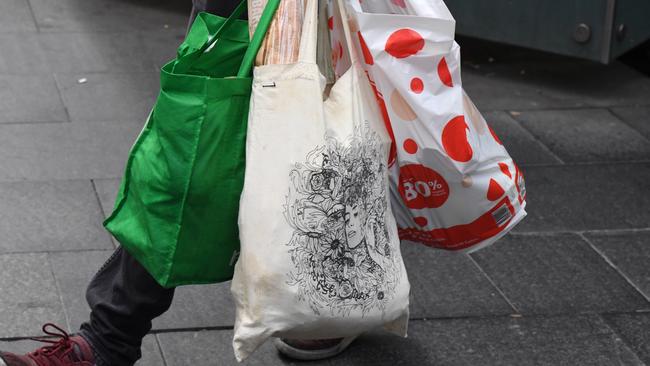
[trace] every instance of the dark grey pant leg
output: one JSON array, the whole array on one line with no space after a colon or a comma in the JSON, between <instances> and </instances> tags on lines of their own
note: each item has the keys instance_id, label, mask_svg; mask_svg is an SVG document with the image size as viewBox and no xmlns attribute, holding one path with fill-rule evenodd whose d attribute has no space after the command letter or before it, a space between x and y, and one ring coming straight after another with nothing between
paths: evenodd
<instances>
[{"instance_id":1,"label":"dark grey pant leg","mask_svg":"<svg viewBox=\"0 0 650 366\"><path fill-rule=\"evenodd\" d=\"M163 288L153 278L127 251L120 246L101 268L91 281L86 293L86 297L91 309L90 321L82 325L80 334L90 342L99 356L111 366L132 366L141 356L141 345L143 337L151 330L152 320L167 311L171 305L174 294L174 289Z\"/></svg>"}]
</instances>

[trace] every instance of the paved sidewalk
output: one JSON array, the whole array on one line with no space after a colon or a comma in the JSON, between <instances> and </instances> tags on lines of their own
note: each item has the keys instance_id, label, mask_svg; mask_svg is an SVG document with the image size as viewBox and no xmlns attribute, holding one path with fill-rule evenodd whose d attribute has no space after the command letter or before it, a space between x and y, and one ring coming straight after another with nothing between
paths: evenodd
<instances>
[{"instance_id":1,"label":"paved sidewalk","mask_svg":"<svg viewBox=\"0 0 650 366\"><path fill-rule=\"evenodd\" d=\"M467 40L463 43L463 81L467 90L524 171L529 195L529 217L510 235L493 246L467 257L411 246L403 248L412 284L412 320L409 339L401 339L378 332L363 337L345 354L322 365L650 365L650 79L620 63L608 66ZM158 91L158 68L172 56L184 33L190 1L170 0L0 0L0 348L19 351L35 346L24 338L40 335L41 323L56 322L74 332L89 313L83 296L87 282L116 245L100 224L110 211L127 154L147 115ZM234 312L227 284L179 288L172 310L156 321L153 333L144 340L144 357L138 365L235 365L231 343ZM246 365L288 365L268 343Z\"/></svg>"}]
</instances>

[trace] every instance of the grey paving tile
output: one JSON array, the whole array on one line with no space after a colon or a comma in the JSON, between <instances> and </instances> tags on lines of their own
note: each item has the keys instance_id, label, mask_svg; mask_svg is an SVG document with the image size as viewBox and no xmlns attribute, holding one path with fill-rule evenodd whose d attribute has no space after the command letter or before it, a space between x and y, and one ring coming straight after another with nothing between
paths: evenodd
<instances>
[{"instance_id":1,"label":"grey paving tile","mask_svg":"<svg viewBox=\"0 0 650 366\"><path fill-rule=\"evenodd\" d=\"M52 274L52 269L45 254L5 254L0 256L0 288L2 292L0 299L0 338L6 338L24 336L33 336L41 334L40 330L43 323L52 322L65 325L65 318L63 310Z\"/></svg>"},{"instance_id":2,"label":"grey paving tile","mask_svg":"<svg viewBox=\"0 0 650 366\"><path fill-rule=\"evenodd\" d=\"M409 276L409 280L411 284L411 295L410 312L412 318L437 317L485 316L491 314L509 314L515 312L490 283L468 256L462 254L440 251L412 243L405 243L402 247L402 252Z\"/></svg>"},{"instance_id":3,"label":"grey paving tile","mask_svg":"<svg viewBox=\"0 0 650 366\"><path fill-rule=\"evenodd\" d=\"M612 112L647 138L650 139L650 107L629 107L611 108Z\"/></svg>"},{"instance_id":4,"label":"grey paving tile","mask_svg":"<svg viewBox=\"0 0 650 366\"><path fill-rule=\"evenodd\" d=\"M99 198L102 208L105 217L109 216L113 209L115 201L121 181L121 179L99 179L94 181L95 188Z\"/></svg>"},{"instance_id":5,"label":"grey paving tile","mask_svg":"<svg viewBox=\"0 0 650 366\"><path fill-rule=\"evenodd\" d=\"M322 362L316 364L349 365L501 365L529 364L542 365L609 365L613 364L634 365L643 365L637 357L601 319L594 315L571 317L499 318L471 318L436 321L411 321L409 337L405 339L384 333L371 333L363 336L352 345L348 351L328 362ZM232 331L205 331L207 332L158 334L168 365L235 365L231 347ZM270 344L266 343L245 365L287 364L287 360L278 357Z\"/></svg>"},{"instance_id":6,"label":"grey paving tile","mask_svg":"<svg viewBox=\"0 0 650 366\"><path fill-rule=\"evenodd\" d=\"M479 69L474 69L463 64L462 75L463 87L476 105L481 111L534 109L584 106L584 103L578 100L569 100L559 97L555 97L553 93L543 94L536 82L526 75L518 74L527 65L513 64L494 71L494 66L487 66L481 65Z\"/></svg>"},{"instance_id":7,"label":"grey paving tile","mask_svg":"<svg viewBox=\"0 0 650 366\"><path fill-rule=\"evenodd\" d=\"M170 27L162 30L146 31L141 31L140 34L145 41L144 48L147 54L154 64L157 70L176 57L176 53L178 46L184 41L186 30L186 26L181 27Z\"/></svg>"},{"instance_id":8,"label":"grey paving tile","mask_svg":"<svg viewBox=\"0 0 650 366\"><path fill-rule=\"evenodd\" d=\"M342 354L332 359L330 364L339 366L356 365L361 366L378 365L376 366L391 365L436 365L436 355L432 352L434 341L437 345L438 340L430 339L430 335L432 322L424 321L411 321L409 325L409 334L407 338L403 338L381 331L372 332L363 335L350 345L349 349Z\"/></svg>"},{"instance_id":9,"label":"grey paving tile","mask_svg":"<svg viewBox=\"0 0 650 366\"><path fill-rule=\"evenodd\" d=\"M500 139L513 159L521 166L532 164L556 164L561 162L545 146L535 139L535 137L522 127L519 122L512 118L507 112L500 111L494 112L486 112L484 116L491 127Z\"/></svg>"},{"instance_id":10,"label":"grey paving tile","mask_svg":"<svg viewBox=\"0 0 650 366\"><path fill-rule=\"evenodd\" d=\"M74 332L78 331L81 324L89 319L90 310L85 297L86 290L91 279L113 252L113 250L107 250L103 251L87 251L56 253L49 253L51 263L53 267L55 275L69 322L68 327L69 331Z\"/></svg>"},{"instance_id":11,"label":"grey paving tile","mask_svg":"<svg viewBox=\"0 0 650 366\"><path fill-rule=\"evenodd\" d=\"M650 364L650 330L650 313L640 313L636 314L612 314L604 316L607 322L621 337L632 350L634 350L640 359L647 364Z\"/></svg>"},{"instance_id":12,"label":"grey paving tile","mask_svg":"<svg viewBox=\"0 0 650 366\"><path fill-rule=\"evenodd\" d=\"M147 40L137 33L93 33L82 32L78 33L52 34L39 34L38 43L44 57L46 57L52 71L59 72L82 73L86 72L135 71L151 71L152 63L152 58L148 55L144 46Z\"/></svg>"},{"instance_id":13,"label":"grey paving tile","mask_svg":"<svg viewBox=\"0 0 650 366\"><path fill-rule=\"evenodd\" d=\"M614 234L586 234L587 239L604 255L639 289L645 294L646 298L650 299L650 232L635 232L637 233Z\"/></svg>"},{"instance_id":14,"label":"grey paving tile","mask_svg":"<svg viewBox=\"0 0 650 366\"><path fill-rule=\"evenodd\" d=\"M71 120L77 122L125 122L143 125L154 103L159 90L159 78L157 73L151 72L142 72L142 73L56 74L64 102L70 115ZM83 84L78 82L82 77L86 80Z\"/></svg>"},{"instance_id":15,"label":"grey paving tile","mask_svg":"<svg viewBox=\"0 0 650 366\"><path fill-rule=\"evenodd\" d=\"M142 357L137 363L136 361L136 366L161 366L165 364L162 354L155 335L150 334L146 336L143 340L141 351L142 353Z\"/></svg>"},{"instance_id":16,"label":"grey paving tile","mask_svg":"<svg viewBox=\"0 0 650 366\"><path fill-rule=\"evenodd\" d=\"M618 164L614 165L559 166L551 167L523 167L526 180L529 207L527 207L528 217L514 229L519 232L536 231L554 231L604 229L646 228L650 222L650 197L647 193L650 188L650 164Z\"/></svg>"},{"instance_id":17,"label":"grey paving tile","mask_svg":"<svg viewBox=\"0 0 650 366\"><path fill-rule=\"evenodd\" d=\"M73 73L153 71L154 58L149 54L147 47L148 38L137 32L92 33L84 32L56 33L23 33L0 34L0 42L3 46L3 51L0 55L0 73L11 74L48 74L52 72ZM173 51L177 45L169 42L168 47Z\"/></svg>"},{"instance_id":18,"label":"grey paving tile","mask_svg":"<svg viewBox=\"0 0 650 366\"><path fill-rule=\"evenodd\" d=\"M0 181L17 180L63 180L109 178L116 178L122 176L127 156L132 145L142 128L142 124L69 123L45 124L0 125Z\"/></svg>"},{"instance_id":19,"label":"grey paving tile","mask_svg":"<svg viewBox=\"0 0 650 366\"><path fill-rule=\"evenodd\" d=\"M50 182L26 182L0 183L0 201L2 205L0 212L0 253L16 252L72 250L111 248L110 239L101 226L102 215L90 181L54 181Z\"/></svg>"},{"instance_id":20,"label":"grey paving tile","mask_svg":"<svg viewBox=\"0 0 650 366\"><path fill-rule=\"evenodd\" d=\"M136 366L158 366L165 365L159 348L154 335L148 335L143 339L142 352L143 357L136 363ZM0 350L6 351L18 354L23 354L34 350L41 347L45 344L29 340L23 340L17 341L6 342L0 341Z\"/></svg>"},{"instance_id":21,"label":"grey paving tile","mask_svg":"<svg viewBox=\"0 0 650 366\"><path fill-rule=\"evenodd\" d=\"M54 79L49 75L0 75L0 123L41 122L62 122L68 120L64 105L59 95Z\"/></svg>"},{"instance_id":22,"label":"grey paving tile","mask_svg":"<svg viewBox=\"0 0 650 366\"><path fill-rule=\"evenodd\" d=\"M99 179L93 181L97 194L99 198L103 213L105 218L111 215L113 210L116 198L117 193L120 185L121 179ZM119 247L119 241L111 235L112 240L115 248Z\"/></svg>"},{"instance_id":23,"label":"grey paving tile","mask_svg":"<svg viewBox=\"0 0 650 366\"><path fill-rule=\"evenodd\" d=\"M162 329L195 328L221 326L233 326L235 318L235 306L230 293L230 282L220 283L221 284L191 286L185 286L177 288L172 305L170 310L154 321L154 329Z\"/></svg>"},{"instance_id":24,"label":"grey paving tile","mask_svg":"<svg viewBox=\"0 0 650 366\"><path fill-rule=\"evenodd\" d=\"M73 0L59 0L55 2L47 0L30 0L39 27L44 31L77 31L94 32L124 30L151 29L163 29L165 25L181 26L187 24L188 17L190 12L190 3L171 0L157 1L152 0L142 1Z\"/></svg>"},{"instance_id":25,"label":"grey paving tile","mask_svg":"<svg viewBox=\"0 0 650 366\"><path fill-rule=\"evenodd\" d=\"M568 313L590 311L598 312L631 311L642 309L650 309L650 304L611 267L584 241L578 235L570 234L541 236L529 235L508 236L495 245L471 255L494 282L523 314L537 314Z\"/></svg>"},{"instance_id":26,"label":"grey paving tile","mask_svg":"<svg viewBox=\"0 0 650 366\"><path fill-rule=\"evenodd\" d=\"M496 318L475 318L434 321L411 321L409 338L401 339L391 335L374 333L360 338L347 352L331 361L337 365L452 365L456 366L495 365L632 365L640 366L644 364L601 319L594 315L572 317Z\"/></svg>"},{"instance_id":27,"label":"grey paving tile","mask_svg":"<svg viewBox=\"0 0 650 366\"><path fill-rule=\"evenodd\" d=\"M0 350L17 354L24 354L32 351L45 345L42 343L30 340L20 340L18 341L0 341ZM41 335L40 331L40 327L33 330L32 334L39 336Z\"/></svg>"},{"instance_id":28,"label":"grey paving tile","mask_svg":"<svg viewBox=\"0 0 650 366\"><path fill-rule=\"evenodd\" d=\"M181 332L175 333L165 333L157 334L167 366L182 366L189 365L198 366L221 365L225 366L230 365L260 366L273 365L296 365L301 364L280 357L271 342L267 342L248 359L242 363L236 363L232 347L232 339L233 333L230 329L222 331ZM325 360L318 362L308 363L315 366L331 364Z\"/></svg>"},{"instance_id":29,"label":"grey paving tile","mask_svg":"<svg viewBox=\"0 0 650 366\"><path fill-rule=\"evenodd\" d=\"M650 80L639 73L620 63L614 63L607 66L585 61L574 60L561 63L520 63L479 65L478 69L463 67L463 82L467 92L481 110L508 110L545 109L569 107L650 105Z\"/></svg>"},{"instance_id":30,"label":"grey paving tile","mask_svg":"<svg viewBox=\"0 0 650 366\"><path fill-rule=\"evenodd\" d=\"M16 33L0 33L0 42L4 51L0 53L0 74L22 74L26 75L43 74L48 74L51 68L38 42L39 34L28 32L18 32Z\"/></svg>"},{"instance_id":31,"label":"grey paving tile","mask_svg":"<svg viewBox=\"0 0 650 366\"><path fill-rule=\"evenodd\" d=\"M525 111L515 118L527 129L565 162L590 162L640 160L650 160L650 141L623 122L606 109L579 109L577 110L559 110Z\"/></svg>"},{"instance_id":32,"label":"grey paving tile","mask_svg":"<svg viewBox=\"0 0 650 366\"><path fill-rule=\"evenodd\" d=\"M36 32L36 27L29 6L28 0L3 0L0 4L0 32L6 32L29 31Z\"/></svg>"}]
</instances>

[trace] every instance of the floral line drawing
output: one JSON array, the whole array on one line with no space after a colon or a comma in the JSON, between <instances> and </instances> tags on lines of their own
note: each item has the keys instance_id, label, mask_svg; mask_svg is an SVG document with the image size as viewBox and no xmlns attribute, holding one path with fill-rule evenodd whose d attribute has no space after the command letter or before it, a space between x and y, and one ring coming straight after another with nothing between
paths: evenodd
<instances>
[{"instance_id":1,"label":"floral line drawing","mask_svg":"<svg viewBox=\"0 0 650 366\"><path fill-rule=\"evenodd\" d=\"M391 247L391 234L386 225L388 210L388 193L386 165L387 147L383 147L378 134L370 130L366 124L356 128L354 134L345 144L332 137L326 137L326 145L317 147L307 155L304 163L296 163L290 174L290 186L285 205L285 218L295 231L288 245L294 267L288 274L290 286L298 286L298 301L307 302L316 315L328 312L332 315L349 316L352 311L360 311L363 316L373 309L383 310L392 297L400 278L398 249Z\"/></svg>"}]
</instances>

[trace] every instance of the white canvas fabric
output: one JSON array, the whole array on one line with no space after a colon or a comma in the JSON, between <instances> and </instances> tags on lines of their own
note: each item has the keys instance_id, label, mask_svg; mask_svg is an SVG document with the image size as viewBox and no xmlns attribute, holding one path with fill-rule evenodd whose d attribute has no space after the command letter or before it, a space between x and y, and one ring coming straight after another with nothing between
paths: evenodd
<instances>
[{"instance_id":1,"label":"white canvas fabric","mask_svg":"<svg viewBox=\"0 0 650 366\"><path fill-rule=\"evenodd\" d=\"M318 339L350 336L382 326L402 336L406 335L408 318L409 284L400 251L397 227L391 210L387 160L391 144L372 90L360 65L355 61L333 86L328 97L324 100L325 81L316 63L317 0L308 0L299 62L291 65L263 65L255 68L247 137L247 163L239 216L241 251L231 288L236 304L236 319L233 346L238 361L244 359L271 336L299 339Z\"/></svg>"},{"instance_id":2,"label":"white canvas fabric","mask_svg":"<svg viewBox=\"0 0 650 366\"><path fill-rule=\"evenodd\" d=\"M367 72L395 144L390 161L392 202L401 239L447 250L473 251L491 244L513 228L525 215L526 195L523 175L498 138L463 90L461 79L460 48L454 40L455 21L442 0L375 0L371 1L345 0L350 18L344 23L333 10L329 20L336 75L348 68L349 62L338 50L348 47L341 24L348 23L353 30L353 46L363 57L362 65ZM336 2L330 0L331 9L336 8Z\"/></svg>"}]
</instances>

